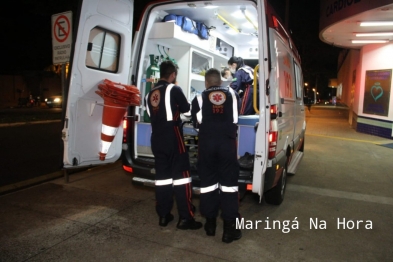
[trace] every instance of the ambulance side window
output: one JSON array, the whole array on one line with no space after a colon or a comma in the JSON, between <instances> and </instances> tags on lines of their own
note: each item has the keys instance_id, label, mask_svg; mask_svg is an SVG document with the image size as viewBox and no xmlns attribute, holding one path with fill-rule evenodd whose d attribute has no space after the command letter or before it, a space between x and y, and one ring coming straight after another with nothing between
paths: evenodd
<instances>
[{"instance_id":1,"label":"ambulance side window","mask_svg":"<svg viewBox=\"0 0 393 262\"><path fill-rule=\"evenodd\" d=\"M271 49L272 52L272 56L274 56L277 64L276 67L278 71L278 81L279 93L280 97L285 99L294 100L296 95L295 92L295 81L294 68L293 64L294 62L290 52L289 46L289 42L278 33L279 32L274 31L273 37L275 38L273 43L274 48Z\"/></svg>"},{"instance_id":2,"label":"ambulance side window","mask_svg":"<svg viewBox=\"0 0 393 262\"><path fill-rule=\"evenodd\" d=\"M296 90L296 98L301 99L302 99L302 97L303 83L301 70L298 64L296 63L294 63L295 73L296 82L295 80Z\"/></svg>"},{"instance_id":3,"label":"ambulance side window","mask_svg":"<svg viewBox=\"0 0 393 262\"><path fill-rule=\"evenodd\" d=\"M85 62L87 67L103 71L113 72L117 72L118 68L120 48L120 35L105 29L96 27L90 31L89 40Z\"/></svg>"}]
</instances>

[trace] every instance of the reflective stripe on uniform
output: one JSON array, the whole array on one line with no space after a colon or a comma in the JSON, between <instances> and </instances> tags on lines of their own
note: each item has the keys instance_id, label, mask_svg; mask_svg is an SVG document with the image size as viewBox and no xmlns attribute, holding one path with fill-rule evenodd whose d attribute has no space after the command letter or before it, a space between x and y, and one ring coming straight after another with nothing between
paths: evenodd
<instances>
[{"instance_id":1,"label":"reflective stripe on uniform","mask_svg":"<svg viewBox=\"0 0 393 262\"><path fill-rule=\"evenodd\" d=\"M236 97L235 92L232 88L228 88L232 96L233 106L232 104L233 108L233 123L237 124L238 122L238 102Z\"/></svg>"},{"instance_id":2,"label":"reflective stripe on uniform","mask_svg":"<svg viewBox=\"0 0 393 262\"><path fill-rule=\"evenodd\" d=\"M166 89L165 96L165 104L167 119L167 121L171 121L173 120L173 116L171 108L170 99L170 94L171 90L174 85L175 84L169 84Z\"/></svg>"},{"instance_id":3,"label":"reflective stripe on uniform","mask_svg":"<svg viewBox=\"0 0 393 262\"><path fill-rule=\"evenodd\" d=\"M203 102L202 97L201 95L197 95L197 99L199 107L200 110L198 111L196 115L198 123L201 124L202 122L202 106Z\"/></svg>"},{"instance_id":4,"label":"reflective stripe on uniform","mask_svg":"<svg viewBox=\"0 0 393 262\"><path fill-rule=\"evenodd\" d=\"M173 183L173 179L166 179L164 180L155 180L155 186L160 186L169 185Z\"/></svg>"},{"instance_id":5,"label":"reflective stripe on uniform","mask_svg":"<svg viewBox=\"0 0 393 262\"><path fill-rule=\"evenodd\" d=\"M190 177L186 178L185 178L173 180L173 184L174 186L187 184L192 182L192 178Z\"/></svg>"},{"instance_id":6,"label":"reflective stripe on uniform","mask_svg":"<svg viewBox=\"0 0 393 262\"><path fill-rule=\"evenodd\" d=\"M203 194L201 193L206 193L211 192L217 189L218 189L219 185L218 183L211 186L205 187L200 188L200 193Z\"/></svg>"},{"instance_id":7,"label":"reflective stripe on uniform","mask_svg":"<svg viewBox=\"0 0 393 262\"><path fill-rule=\"evenodd\" d=\"M102 124L102 128L101 133L108 136L115 136L117 132L118 128L119 127L113 127Z\"/></svg>"},{"instance_id":8,"label":"reflective stripe on uniform","mask_svg":"<svg viewBox=\"0 0 393 262\"><path fill-rule=\"evenodd\" d=\"M250 70L251 69L244 67L242 67L238 69L240 70L240 69L246 72L250 77L253 81L254 77L254 72Z\"/></svg>"},{"instance_id":9,"label":"reflective stripe on uniform","mask_svg":"<svg viewBox=\"0 0 393 262\"><path fill-rule=\"evenodd\" d=\"M236 192L238 192L238 186L234 186L230 187L220 185L220 190L223 192L231 193Z\"/></svg>"},{"instance_id":10,"label":"reflective stripe on uniform","mask_svg":"<svg viewBox=\"0 0 393 262\"><path fill-rule=\"evenodd\" d=\"M147 102L149 94L149 92L145 97L146 110L149 116L150 116L150 112L148 104L148 100Z\"/></svg>"}]
</instances>

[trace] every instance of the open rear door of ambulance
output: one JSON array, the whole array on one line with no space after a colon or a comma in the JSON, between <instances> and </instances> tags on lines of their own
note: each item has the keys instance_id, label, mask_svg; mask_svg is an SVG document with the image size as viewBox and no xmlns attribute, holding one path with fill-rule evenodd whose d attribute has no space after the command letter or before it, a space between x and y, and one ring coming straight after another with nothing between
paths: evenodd
<instances>
[{"instance_id":1,"label":"open rear door of ambulance","mask_svg":"<svg viewBox=\"0 0 393 262\"><path fill-rule=\"evenodd\" d=\"M118 127L113 127L113 124L105 124L103 119L104 99L97 93L99 84L102 84L105 79L118 83L128 84L131 57L133 10L134 0L83 0L81 8L73 58L71 67L70 80L62 137L64 142L63 164L65 168L82 167L115 162L120 157L122 150L122 113L106 119L113 122L113 118L120 118ZM110 105L109 109L118 109L117 106Z\"/></svg>"},{"instance_id":2,"label":"open rear door of ambulance","mask_svg":"<svg viewBox=\"0 0 393 262\"><path fill-rule=\"evenodd\" d=\"M268 49L268 28L266 16L267 0L258 1L258 21L259 53L259 72L258 70L259 78L258 77L259 85L259 122L256 134L255 149L255 154L253 174L252 192L259 194L259 201L261 202L264 191L265 173L267 167L268 143L268 134L270 118L269 109L269 99L266 91L269 72Z\"/></svg>"}]
</instances>

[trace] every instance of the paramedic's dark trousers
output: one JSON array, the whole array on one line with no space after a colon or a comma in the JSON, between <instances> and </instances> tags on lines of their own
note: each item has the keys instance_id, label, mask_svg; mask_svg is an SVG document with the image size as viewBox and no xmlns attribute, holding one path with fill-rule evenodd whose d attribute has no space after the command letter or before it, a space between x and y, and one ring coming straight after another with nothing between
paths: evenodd
<instances>
[{"instance_id":1,"label":"paramedic's dark trousers","mask_svg":"<svg viewBox=\"0 0 393 262\"><path fill-rule=\"evenodd\" d=\"M173 206L173 195L174 193L178 209L179 215L181 218L190 219L194 216L193 211L193 207L191 203L192 194L191 187L191 178L186 164L189 160L187 151L181 154L167 154L168 148L162 148L162 150L156 148L153 151L155 158L156 179L155 183L156 201L156 211L160 217L164 217L169 213L170 213Z\"/></svg>"},{"instance_id":2,"label":"paramedic's dark trousers","mask_svg":"<svg viewBox=\"0 0 393 262\"><path fill-rule=\"evenodd\" d=\"M250 85L250 86L246 88L243 96L241 100L242 101L241 104L240 115L254 115L255 113L255 111L253 105L253 86Z\"/></svg>"},{"instance_id":3,"label":"paramedic's dark trousers","mask_svg":"<svg viewBox=\"0 0 393 262\"><path fill-rule=\"evenodd\" d=\"M221 215L224 220L235 220L238 215L239 204L238 201L238 188L239 166L237 158L236 139L209 137L200 137L198 145L198 154L199 158L198 167L198 174L201 180L200 209L203 216L210 218L214 218L218 216L219 208L223 211Z\"/></svg>"}]
</instances>

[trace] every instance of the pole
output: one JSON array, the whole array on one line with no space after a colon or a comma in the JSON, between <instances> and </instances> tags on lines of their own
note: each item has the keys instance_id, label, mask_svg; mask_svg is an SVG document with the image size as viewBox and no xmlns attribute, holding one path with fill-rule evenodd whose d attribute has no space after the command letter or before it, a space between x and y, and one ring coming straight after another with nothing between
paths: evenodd
<instances>
[{"instance_id":1,"label":"pole","mask_svg":"<svg viewBox=\"0 0 393 262\"><path fill-rule=\"evenodd\" d=\"M66 93L65 95L66 85L66 64L62 64L61 67L61 79L62 97L62 118L61 116L62 122L62 126L64 127L65 112L66 108L65 99ZM63 170L65 182L68 183L69 181L69 176L67 170L63 168L63 154L61 159L60 159ZM60 137L61 148L63 149L63 153L64 151L64 145L62 141L62 137Z\"/></svg>"},{"instance_id":2,"label":"pole","mask_svg":"<svg viewBox=\"0 0 393 262\"><path fill-rule=\"evenodd\" d=\"M65 95L65 83L66 77L65 75L66 71L65 73L66 66L67 65L63 64L61 66L61 79L62 95L62 101L64 101ZM65 111L65 103L62 102L62 119L64 119L64 116L63 118Z\"/></svg>"}]
</instances>

